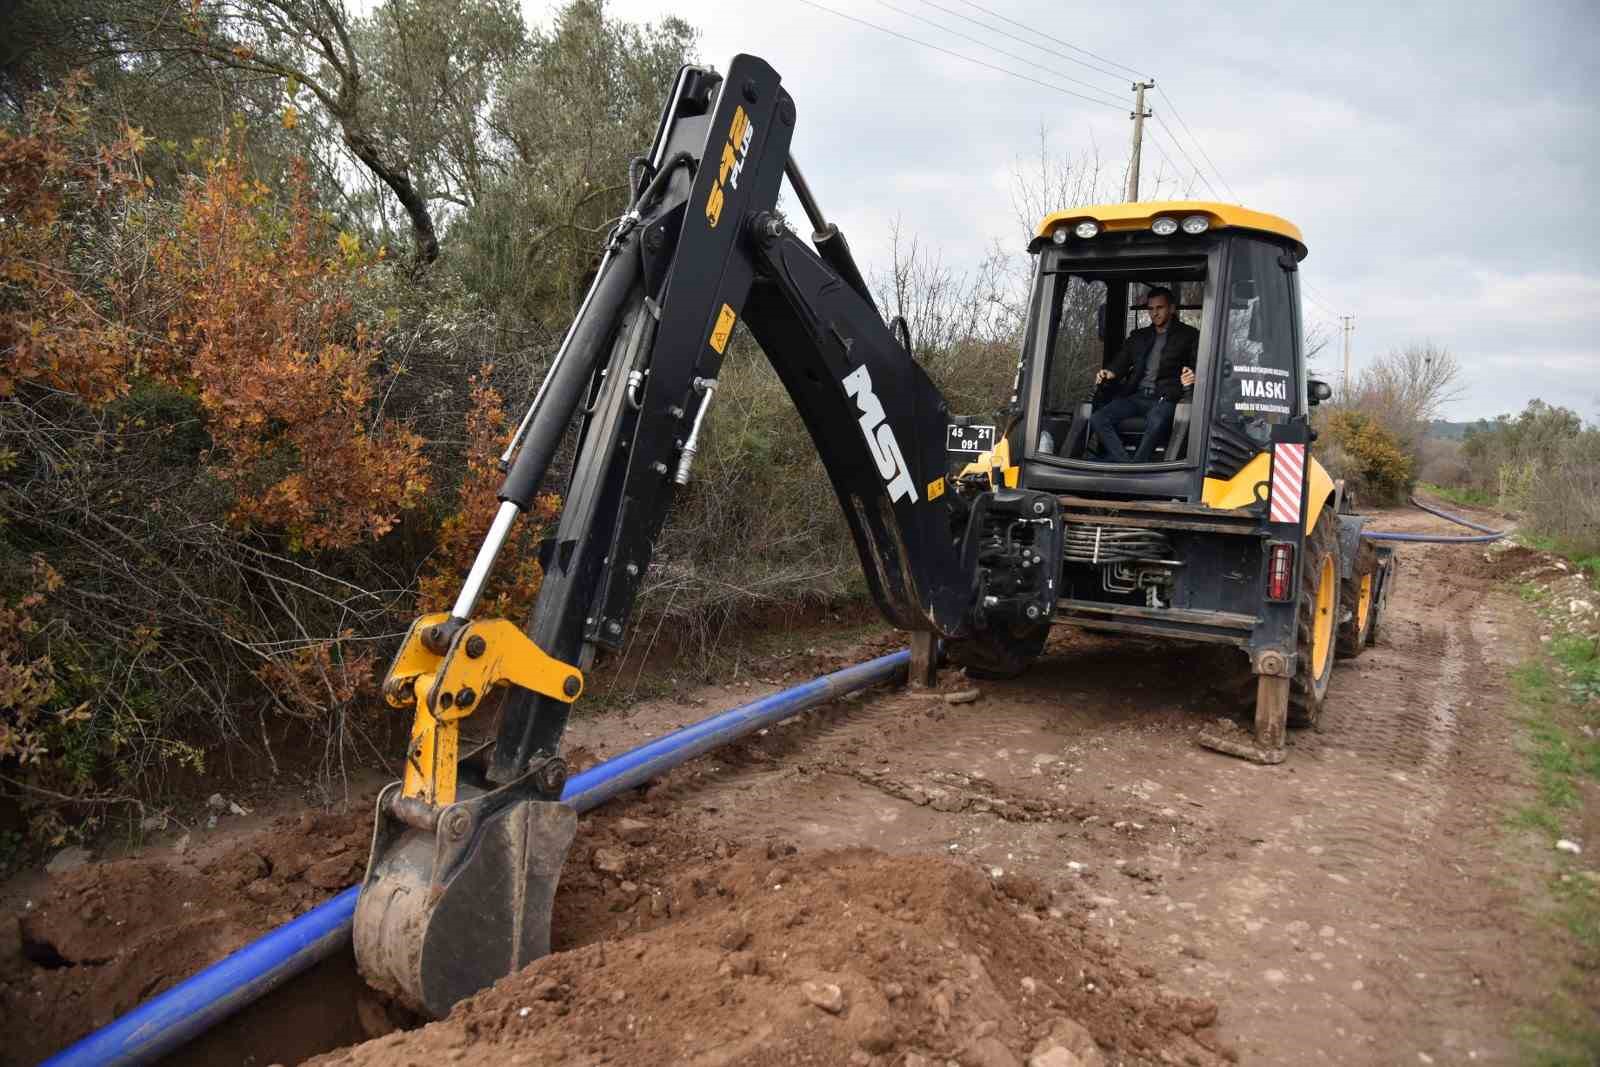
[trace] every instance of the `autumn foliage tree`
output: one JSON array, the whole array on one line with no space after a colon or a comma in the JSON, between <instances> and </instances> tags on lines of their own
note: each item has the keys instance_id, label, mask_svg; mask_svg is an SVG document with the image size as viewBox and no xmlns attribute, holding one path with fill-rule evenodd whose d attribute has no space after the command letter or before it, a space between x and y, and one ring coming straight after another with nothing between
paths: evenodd
<instances>
[{"instance_id":1,"label":"autumn foliage tree","mask_svg":"<svg viewBox=\"0 0 1600 1067\"><path fill-rule=\"evenodd\" d=\"M378 339L366 323L353 321L351 293L372 261L349 234L334 234L313 208L304 169L296 166L291 181L292 199L284 209L277 208L266 185L248 175L239 154L215 158L186 193L177 232L156 243L153 258L161 314L150 363L169 368L175 385L197 392L213 443L211 470L238 494L232 517L239 522L287 531L296 549L340 548L381 537L421 501L428 488L419 435L371 412L380 366Z\"/></svg>"},{"instance_id":2,"label":"autumn foliage tree","mask_svg":"<svg viewBox=\"0 0 1600 1067\"><path fill-rule=\"evenodd\" d=\"M501 394L489 384L495 368L487 364L472 378L463 475L454 512L440 523L437 547L419 584L419 605L423 611L445 611L451 607L460 584L469 569L499 507L498 490L503 478L497 462L509 428ZM521 620L532 606L543 577L538 564L538 545L546 524L559 513L560 497L542 493L512 531L483 595L482 612L486 615Z\"/></svg>"},{"instance_id":3,"label":"autumn foliage tree","mask_svg":"<svg viewBox=\"0 0 1600 1067\"><path fill-rule=\"evenodd\" d=\"M125 294L121 279L86 266L84 235L143 193L136 162L145 140L140 130L124 126L120 139L104 145L87 136L87 110L81 99L83 77L72 78L57 92L34 100L24 131L0 131L0 397L12 397L22 384L65 392L100 405L126 392L133 359L131 331L106 313Z\"/></svg>"},{"instance_id":4,"label":"autumn foliage tree","mask_svg":"<svg viewBox=\"0 0 1600 1067\"><path fill-rule=\"evenodd\" d=\"M61 807L138 800L173 762L202 766L207 739L240 739L242 712L271 710L342 732L379 666L367 637L407 609L403 579L386 595L376 546L423 505L431 488L420 436L380 410L386 383L381 331L356 311L356 298L387 266L318 210L303 169L291 169L281 195L252 175L236 145L215 154L170 202L155 203L137 169L143 138L134 128L104 146L87 134L74 84L36 104L24 129L0 135L0 440L0 601L9 630L0 653L0 778L46 813L49 836L62 834Z\"/></svg>"}]
</instances>

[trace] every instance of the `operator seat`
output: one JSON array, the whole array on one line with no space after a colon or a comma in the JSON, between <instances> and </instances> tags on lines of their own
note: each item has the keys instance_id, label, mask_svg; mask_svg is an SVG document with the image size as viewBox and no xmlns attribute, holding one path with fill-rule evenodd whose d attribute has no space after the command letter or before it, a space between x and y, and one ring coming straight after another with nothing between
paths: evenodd
<instances>
[{"instance_id":1,"label":"operator seat","mask_svg":"<svg viewBox=\"0 0 1600 1067\"><path fill-rule=\"evenodd\" d=\"M1064 436L1056 433L1056 420L1045 420L1057 444L1056 454L1066 458L1084 458L1088 456L1095 439L1090 423L1093 407L1092 402L1085 402L1079 405L1072 418L1070 428ZM1192 390L1188 390L1175 408L1171 431L1167 441L1158 446L1156 451L1163 462L1182 458L1186 450L1189 426L1192 416ZM1146 417L1136 415L1121 420L1117 426L1119 435L1130 450L1136 447L1145 430Z\"/></svg>"}]
</instances>

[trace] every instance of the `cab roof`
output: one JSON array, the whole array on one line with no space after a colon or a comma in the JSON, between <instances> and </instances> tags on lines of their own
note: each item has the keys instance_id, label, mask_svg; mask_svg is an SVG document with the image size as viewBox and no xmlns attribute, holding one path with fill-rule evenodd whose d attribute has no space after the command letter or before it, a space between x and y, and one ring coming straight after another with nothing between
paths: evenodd
<instances>
[{"instance_id":1,"label":"cab roof","mask_svg":"<svg viewBox=\"0 0 1600 1067\"><path fill-rule=\"evenodd\" d=\"M1147 230L1158 216L1171 216L1178 219L1197 214L1208 216L1212 229L1233 228L1253 230L1292 241L1297 259L1303 259L1307 252L1301 232L1294 224L1280 217L1225 203L1201 201L1150 201L1086 206L1051 213L1041 221L1034 241L1030 243L1030 251L1037 249L1059 225L1094 219L1107 231Z\"/></svg>"}]
</instances>

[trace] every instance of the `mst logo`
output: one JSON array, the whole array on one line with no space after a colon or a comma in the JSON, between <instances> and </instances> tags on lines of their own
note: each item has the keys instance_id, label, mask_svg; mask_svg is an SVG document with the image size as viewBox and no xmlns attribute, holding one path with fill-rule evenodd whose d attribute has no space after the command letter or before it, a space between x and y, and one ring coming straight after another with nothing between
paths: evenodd
<instances>
[{"instance_id":1,"label":"mst logo","mask_svg":"<svg viewBox=\"0 0 1600 1067\"><path fill-rule=\"evenodd\" d=\"M737 107L730 125L728 139L723 145L718 174L706 203L705 212L710 228L715 228L719 223L725 199L725 186L736 190L739 177L746 161L753 136L753 126L741 104Z\"/></svg>"},{"instance_id":2,"label":"mst logo","mask_svg":"<svg viewBox=\"0 0 1600 1067\"><path fill-rule=\"evenodd\" d=\"M862 432L893 502L898 502L905 495L913 501L918 499L909 470L891 427L887 424L881 403L874 393L867 366L863 364L841 380L847 395L853 397L861 414L859 421Z\"/></svg>"}]
</instances>

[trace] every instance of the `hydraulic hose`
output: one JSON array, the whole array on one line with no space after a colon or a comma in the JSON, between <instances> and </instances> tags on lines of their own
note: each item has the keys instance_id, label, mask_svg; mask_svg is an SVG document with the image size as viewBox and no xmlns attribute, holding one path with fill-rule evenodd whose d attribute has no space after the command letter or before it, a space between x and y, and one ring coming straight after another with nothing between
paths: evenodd
<instances>
[{"instance_id":1,"label":"hydraulic hose","mask_svg":"<svg viewBox=\"0 0 1600 1067\"><path fill-rule=\"evenodd\" d=\"M1505 538L1510 531L1498 531L1418 501L1415 497L1409 497L1409 503L1426 512L1467 528L1483 531L1482 535L1438 535L1383 531L1362 531L1361 536L1367 540L1419 543L1462 544L1475 543L1489 543Z\"/></svg>"},{"instance_id":2,"label":"hydraulic hose","mask_svg":"<svg viewBox=\"0 0 1600 1067\"><path fill-rule=\"evenodd\" d=\"M349 944L359 885L346 890L145 1003L42 1063L40 1067L95 1067L152 1063ZM711 749L817 705L867 687L889 681L906 670L911 653L901 651L828 674L714 716L647 743L570 778L561 797L581 814Z\"/></svg>"}]
</instances>

